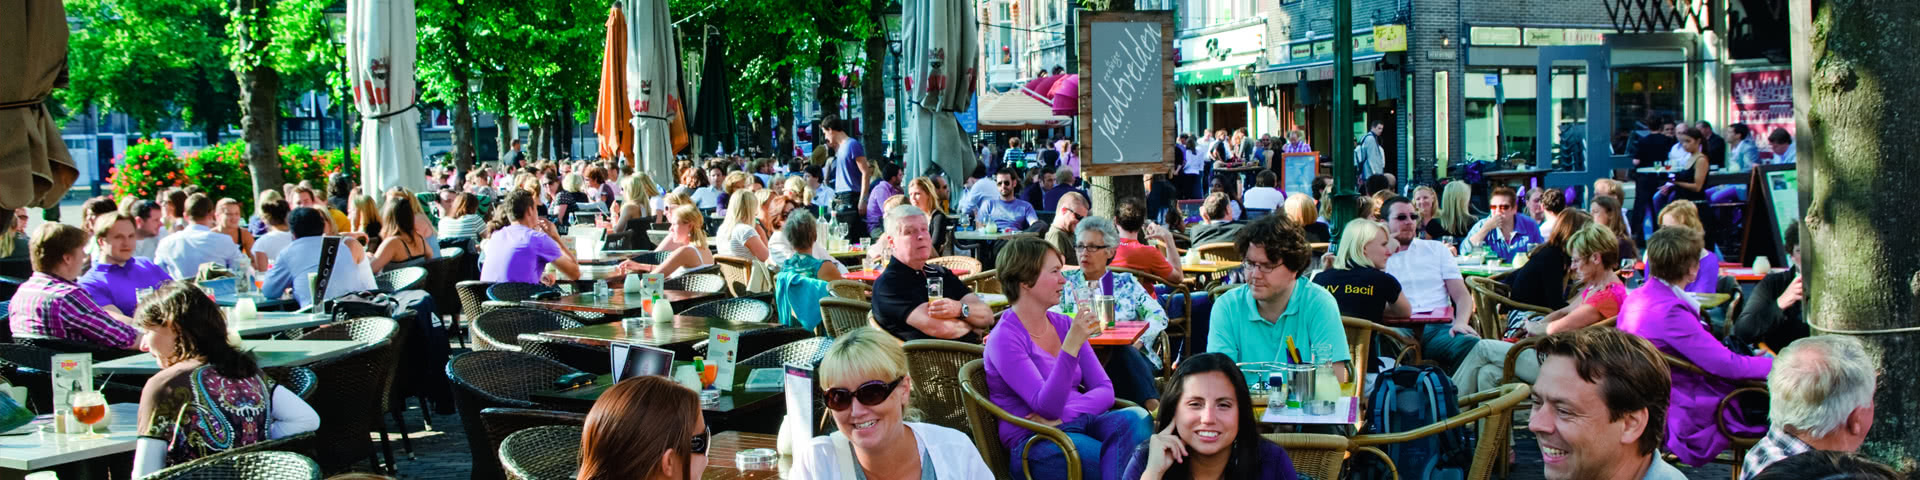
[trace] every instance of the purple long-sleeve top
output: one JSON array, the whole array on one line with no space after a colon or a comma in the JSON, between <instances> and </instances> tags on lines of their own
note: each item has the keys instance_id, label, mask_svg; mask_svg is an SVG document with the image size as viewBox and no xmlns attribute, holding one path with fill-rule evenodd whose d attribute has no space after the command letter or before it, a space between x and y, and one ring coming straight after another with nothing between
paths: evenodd
<instances>
[{"instance_id":1,"label":"purple long-sleeve top","mask_svg":"<svg viewBox=\"0 0 1920 480\"><path fill-rule=\"evenodd\" d=\"M1700 325L1700 313L1674 289L1655 277L1630 293L1622 304L1617 325L1620 330L1646 338L1662 352L1692 362L1710 375L1704 376L1676 368L1672 370L1670 404L1666 414L1667 434L1666 449L1677 456L1682 463L1697 466L1707 463L1728 446L1729 441L1716 429L1714 413L1721 398L1737 387L1732 380L1764 380L1771 369L1771 358L1739 355L1732 352ZM1748 425L1730 420L1729 425L1736 434L1758 436L1765 431L1765 425ZM1735 412L1729 412L1729 419L1739 418Z\"/></svg>"},{"instance_id":2,"label":"purple long-sleeve top","mask_svg":"<svg viewBox=\"0 0 1920 480\"><path fill-rule=\"evenodd\" d=\"M1710 250L1704 251L1699 261L1700 265L1698 272L1694 281L1683 287L1686 292L1710 294L1719 292L1719 273L1722 256ZM1650 275L1650 265L1642 268L1642 275Z\"/></svg>"},{"instance_id":3,"label":"purple long-sleeve top","mask_svg":"<svg viewBox=\"0 0 1920 480\"><path fill-rule=\"evenodd\" d=\"M1032 413L1044 418L1069 422L1083 415L1108 411L1114 403L1114 392L1111 381L1099 363L1090 344L1080 343L1077 355L1047 353L1034 344L1024 323L1009 309L986 339L984 347L984 366L988 384L989 400L1012 415L1023 418ZM1033 432L1002 420L999 430L999 440L1011 450L1016 449ZM1058 337L1064 339L1070 327L1071 318L1048 311L1047 318Z\"/></svg>"}]
</instances>

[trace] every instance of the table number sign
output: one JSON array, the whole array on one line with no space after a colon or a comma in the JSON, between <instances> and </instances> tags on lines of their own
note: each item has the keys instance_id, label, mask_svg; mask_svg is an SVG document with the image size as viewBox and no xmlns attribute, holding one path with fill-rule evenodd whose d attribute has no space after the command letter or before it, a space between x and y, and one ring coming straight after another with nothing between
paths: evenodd
<instances>
[{"instance_id":1,"label":"table number sign","mask_svg":"<svg viewBox=\"0 0 1920 480\"><path fill-rule=\"evenodd\" d=\"M82 391L92 390L92 359L90 354L78 353L52 355L52 400L55 412L70 412L70 394L77 390ZM71 415L56 415L56 418L62 419L65 424L60 426L59 431L68 432L77 432L86 426L73 419Z\"/></svg>"},{"instance_id":2,"label":"table number sign","mask_svg":"<svg viewBox=\"0 0 1920 480\"><path fill-rule=\"evenodd\" d=\"M715 386L724 391L732 391L734 386L734 369L738 362L736 357L739 341L739 335L736 331L715 328L710 330L710 339L708 344L707 359L717 365Z\"/></svg>"}]
</instances>

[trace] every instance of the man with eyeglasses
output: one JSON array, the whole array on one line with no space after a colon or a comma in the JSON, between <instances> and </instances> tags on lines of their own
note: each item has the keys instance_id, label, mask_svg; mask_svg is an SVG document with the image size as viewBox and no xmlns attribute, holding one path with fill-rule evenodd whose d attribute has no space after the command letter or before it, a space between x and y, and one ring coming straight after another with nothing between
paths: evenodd
<instances>
[{"instance_id":1,"label":"man with eyeglasses","mask_svg":"<svg viewBox=\"0 0 1920 480\"><path fill-rule=\"evenodd\" d=\"M1017 173L1011 170L1001 170L995 174L995 184L998 188L999 198L985 201L975 213L977 224L983 225L990 221L1002 232L1015 232L1025 230L1028 226L1038 223L1039 219L1036 211L1030 202L1017 198L1019 183Z\"/></svg>"},{"instance_id":2,"label":"man with eyeglasses","mask_svg":"<svg viewBox=\"0 0 1920 480\"><path fill-rule=\"evenodd\" d=\"M1061 252L1074 252L1075 229L1082 219L1090 215L1090 207L1084 197L1076 192L1068 192L1059 198L1053 220L1045 235L1045 239ZM1067 265L1078 265L1077 255L1064 255Z\"/></svg>"},{"instance_id":3,"label":"man with eyeglasses","mask_svg":"<svg viewBox=\"0 0 1920 480\"><path fill-rule=\"evenodd\" d=\"M1473 300L1456 263L1445 245L1437 241L1418 239L1419 220L1409 199L1395 195L1384 202L1389 236L1394 240L1385 271L1399 281L1405 296L1410 301L1414 312L1425 312L1452 305L1454 309L1452 323L1427 325L1420 335L1425 356L1447 365L1457 365L1472 349L1480 335L1468 323L1474 312ZM1509 190L1508 203L1510 208L1512 198Z\"/></svg>"},{"instance_id":4,"label":"man with eyeglasses","mask_svg":"<svg viewBox=\"0 0 1920 480\"><path fill-rule=\"evenodd\" d=\"M1516 253L1526 252L1533 246L1544 242L1539 226L1532 218L1519 214L1516 193L1511 187L1494 188L1489 201L1490 215L1472 226L1467 241L1469 249L1477 249L1483 246L1491 248L1494 254L1503 261L1511 261Z\"/></svg>"},{"instance_id":5,"label":"man with eyeglasses","mask_svg":"<svg viewBox=\"0 0 1920 480\"><path fill-rule=\"evenodd\" d=\"M875 324L904 341L923 339L944 339L980 344L979 332L989 328L995 320L990 307L949 269L926 261L932 257L932 243L925 212L909 204L903 204L887 211L884 221L893 257L874 283L872 302ZM939 295L935 299L929 285L931 279L939 285Z\"/></svg>"},{"instance_id":6,"label":"man with eyeglasses","mask_svg":"<svg viewBox=\"0 0 1920 480\"><path fill-rule=\"evenodd\" d=\"M1248 282L1223 294L1212 306L1210 318L1216 320L1207 333L1206 351L1223 353L1236 362L1339 362L1334 371L1339 381L1349 382L1351 357L1338 306L1333 296L1322 287L1301 278L1308 266L1312 248L1299 228L1283 216L1267 216L1248 224L1235 238L1235 245L1245 261L1242 271Z\"/></svg>"}]
</instances>

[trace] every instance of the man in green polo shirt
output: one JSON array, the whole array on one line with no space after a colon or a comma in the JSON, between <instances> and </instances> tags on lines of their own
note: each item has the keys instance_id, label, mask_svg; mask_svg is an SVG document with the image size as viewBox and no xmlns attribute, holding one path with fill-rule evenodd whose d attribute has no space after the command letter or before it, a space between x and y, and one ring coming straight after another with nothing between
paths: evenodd
<instances>
[{"instance_id":1,"label":"man in green polo shirt","mask_svg":"<svg viewBox=\"0 0 1920 480\"><path fill-rule=\"evenodd\" d=\"M1267 216L1248 224L1237 233L1234 243L1243 257L1246 284L1230 290L1213 303L1206 348L1208 352L1221 352L1238 362L1289 362L1288 343L1290 338L1303 362L1343 362L1333 370L1343 384L1350 379L1350 355L1337 303L1331 294L1318 285L1301 279L1309 263L1312 250L1300 229L1282 216Z\"/></svg>"}]
</instances>

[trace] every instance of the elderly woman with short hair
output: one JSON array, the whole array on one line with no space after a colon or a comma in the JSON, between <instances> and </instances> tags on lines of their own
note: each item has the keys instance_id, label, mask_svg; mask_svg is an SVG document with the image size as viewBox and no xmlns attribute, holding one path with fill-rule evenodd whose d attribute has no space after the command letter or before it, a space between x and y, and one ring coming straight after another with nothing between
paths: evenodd
<instances>
[{"instance_id":1,"label":"elderly woman with short hair","mask_svg":"<svg viewBox=\"0 0 1920 480\"><path fill-rule=\"evenodd\" d=\"M1164 308L1132 274L1112 271L1109 267L1119 235L1118 229L1110 219L1098 216L1090 216L1080 220L1075 228L1074 252L1079 262L1079 270L1065 272L1066 286L1060 293L1059 303L1048 310L1076 317L1084 312L1077 312L1079 296L1088 293L1111 296L1115 299L1115 321L1148 321L1147 329L1134 344L1135 348L1117 351L1108 361L1116 362L1115 371L1120 377L1113 379L1117 396L1140 404L1150 411L1157 409L1159 395L1153 377L1160 367L1161 358L1152 353L1153 346L1167 326L1169 317Z\"/></svg>"}]
</instances>

